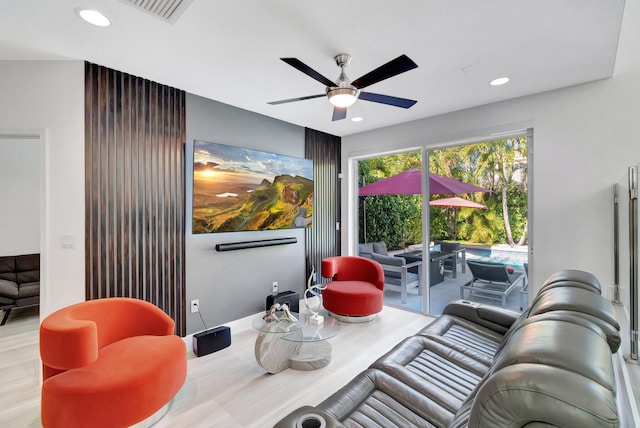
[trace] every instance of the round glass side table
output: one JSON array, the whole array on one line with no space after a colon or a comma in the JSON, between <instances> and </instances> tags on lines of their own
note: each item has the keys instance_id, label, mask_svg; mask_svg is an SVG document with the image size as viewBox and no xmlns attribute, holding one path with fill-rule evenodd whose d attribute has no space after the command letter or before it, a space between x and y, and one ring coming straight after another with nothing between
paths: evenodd
<instances>
[{"instance_id":1,"label":"round glass side table","mask_svg":"<svg viewBox=\"0 0 640 428\"><path fill-rule=\"evenodd\" d=\"M324 317L324 322L320 324L309 323L309 314L291 313L299 321L295 323L283 320L279 321L272 320L266 321L262 318L255 319L252 323L253 328L259 331L255 345L255 356L258 364L270 373L277 373L288 368L299 370L314 370L324 367L330 363L332 350L331 344L327 340L337 335L339 331L339 325L335 319L327 316Z\"/></svg>"}]
</instances>

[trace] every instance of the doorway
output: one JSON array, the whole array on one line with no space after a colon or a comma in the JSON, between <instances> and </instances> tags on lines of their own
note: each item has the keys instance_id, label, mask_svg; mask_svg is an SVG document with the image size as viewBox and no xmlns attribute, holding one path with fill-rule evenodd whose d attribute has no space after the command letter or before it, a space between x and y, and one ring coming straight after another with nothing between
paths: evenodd
<instances>
[{"instance_id":1,"label":"doorway","mask_svg":"<svg viewBox=\"0 0 640 428\"><path fill-rule=\"evenodd\" d=\"M43 207L43 141L40 134L36 132L0 132L0 200L4 201L2 213L0 213L0 256L12 256L28 254L41 254L42 217ZM21 308L14 308L7 319L6 324L19 321L31 323L32 318L38 320L39 313L38 306L28 306Z\"/></svg>"},{"instance_id":2,"label":"doorway","mask_svg":"<svg viewBox=\"0 0 640 428\"><path fill-rule=\"evenodd\" d=\"M528 304L529 230L529 159L530 135L523 134L430 150L428 154L430 172L480 186L485 191L451 195L440 195L431 198L429 210L429 226L432 254L448 255L440 269L442 274L440 283L430 285L428 296L430 313L438 316L449 302L462 298L485 304L500 306L515 311L522 311Z\"/></svg>"}]
</instances>

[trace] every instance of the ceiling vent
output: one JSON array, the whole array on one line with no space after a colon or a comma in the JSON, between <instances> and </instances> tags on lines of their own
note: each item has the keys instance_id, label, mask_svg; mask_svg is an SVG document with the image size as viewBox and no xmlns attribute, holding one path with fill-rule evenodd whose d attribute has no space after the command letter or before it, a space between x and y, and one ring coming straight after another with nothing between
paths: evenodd
<instances>
[{"instance_id":1,"label":"ceiling vent","mask_svg":"<svg viewBox=\"0 0 640 428\"><path fill-rule=\"evenodd\" d=\"M194 0L120 0L163 20L174 24L177 20L193 1Z\"/></svg>"}]
</instances>

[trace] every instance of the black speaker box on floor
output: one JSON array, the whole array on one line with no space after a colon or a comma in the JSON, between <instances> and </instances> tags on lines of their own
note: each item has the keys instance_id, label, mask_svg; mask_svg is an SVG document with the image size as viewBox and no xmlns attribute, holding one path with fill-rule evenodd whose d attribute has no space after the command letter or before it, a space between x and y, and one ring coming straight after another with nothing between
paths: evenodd
<instances>
[{"instance_id":1,"label":"black speaker box on floor","mask_svg":"<svg viewBox=\"0 0 640 428\"><path fill-rule=\"evenodd\" d=\"M220 326L200 332L193 335L193 352L198 357L206 355L218 351L227 347L231 344L230 328L226 326Z\"/></svg>"},{"instance_id":2,"label":"black speaker box on floor","mask_svg":"<svg viewBox=\"0 0 640 428\"><path fill-rule=\"evenodd\" d=\"M271 295L267 296L266 301L266 311L269 311L272 305L276 303L282 304L286 304L291 312L299 312L299 296L297 292L289 291L285 291L275 295Z\"/></svg>"}]
</instances>

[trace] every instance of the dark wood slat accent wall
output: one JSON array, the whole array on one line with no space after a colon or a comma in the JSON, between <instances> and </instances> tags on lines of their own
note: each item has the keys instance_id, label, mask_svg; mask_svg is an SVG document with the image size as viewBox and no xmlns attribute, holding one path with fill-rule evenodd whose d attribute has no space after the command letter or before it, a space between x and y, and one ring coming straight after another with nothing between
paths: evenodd
<instances>
[{"instance_id":1,"label":"dark wood slat accent wall","mask_svg":"<svg viewBox=\"0 0 640 428\"><path fill-rule=\"evenodd\" d=\"M184 195L185 92L94 64L85 63L85 170L86 190L86 299L112 297L134 297L156 304L172 317L176 323L176 333L182 336L186 335L185 292L185 208Z\"/></svg>"},{"instance_id":2,"label":"dark wood slat accent wall","mask_svg":"<svg viewBox=\"0 0 640 428\"><path fill-rule=\"evenodd\" d=\"M340 220L340 182L339 178L341 158L341 138L318 131L305 128L305 157L314 161L314 193L313 224L312 228L306 230L306 238L305 242L307 258L307 263L314 264L317 273L317 282L324 282L320 274L321 262L323 258L339 255L341 251L340 232L335 226ZM310 272L310 266L307 266L307 272Z\"/></svg>"}]
</instances>

